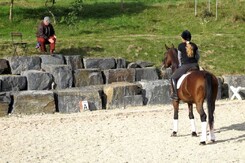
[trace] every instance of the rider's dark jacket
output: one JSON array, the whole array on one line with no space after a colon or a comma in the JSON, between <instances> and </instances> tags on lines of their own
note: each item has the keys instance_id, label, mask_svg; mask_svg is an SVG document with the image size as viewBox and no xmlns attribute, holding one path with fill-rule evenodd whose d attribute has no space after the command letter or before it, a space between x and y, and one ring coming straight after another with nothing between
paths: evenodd
<instances>
[{"instance_id":1,"label":"rider's dark jacket","mask_svg":"<svg viewBox=\"0 0 245 163\"><path fill-rule=\"evenodd\" d=\"M185 73L189 70L193 68L199 68L198 63L199 58L200 58L197 45L194 43L190 42L190 43L192 46L194 55L192 56L194 57L189 57L187 56L186 47L186 43L184 42L182 43L180 43L178 47L178 51L179 67L172 75L171 78L176 81Z\"/></svg>"},{"instance_id":2,"label":"rider's dark jacket","mask_svg":"<svg viewBox=\"0 0 245 163\"><path fill-rule=\"evenodd\" d=\"M182 43L180 43L178 47L178 51L182 54L178 54L182 56L180 56L181 65L193 63L198 63L199 56L198 49L197 45L195 43L191 42L190 43L193 49L193 53L194 53L193 57L189 57L187 56L186 47L186 43L184 42Z\"/></svg>"}]
</instances>

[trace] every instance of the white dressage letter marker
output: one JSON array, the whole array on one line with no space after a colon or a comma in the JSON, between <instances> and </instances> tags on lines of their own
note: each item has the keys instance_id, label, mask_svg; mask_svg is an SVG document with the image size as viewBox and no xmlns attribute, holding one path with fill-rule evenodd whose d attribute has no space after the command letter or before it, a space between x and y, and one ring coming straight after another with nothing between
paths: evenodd
<instances>
[{"instance_id":1,"label":"white dressage letter marker","mask_svg":"<svg viewBox=\"0 0 245 163\"><path fill-rule=\"evenodd\" d=\"M79 101L80 111L84 111L89 110L89 106L88 101L80 101L80 103Z\"/></svg>"}]
</instances>

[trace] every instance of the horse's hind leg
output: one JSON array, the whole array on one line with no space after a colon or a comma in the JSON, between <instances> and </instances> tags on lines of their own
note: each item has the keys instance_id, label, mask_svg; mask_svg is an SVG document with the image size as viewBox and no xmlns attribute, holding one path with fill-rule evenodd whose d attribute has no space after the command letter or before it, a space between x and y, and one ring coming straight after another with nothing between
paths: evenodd
<instances>
[{"instance_id":1,"label":"horse's hind leg","mask_svg":"<svg viewBox=\"0 0 245 163\"><path fill-rule=\"evenodd\" d=\"M173 101L174 112L173 123L173 131L171 135L173 137L177 136L178 128L178 116L179 106L179 102L174 100Z\"/></svg>"},{"instance_id":2,"label":"horse's hind leg","mask_svg":"<svg viewBox=\"0 0 245 163\"><path fill-rule=\"evenodd\" d=\"M216 138L215 137L214 130L214 126L210 127L209 125L209 129L210 131L208 137L209 141L215 142Z\"/></svg>"},{"instance_id":3,"label":"horse's hind leg","mask_svg":"<svg viewBox=\"0 0 245 163\"><path fill-rule=\"evenodd\" d=\"M194 117L193 110L193 104L192 103L188 103L189 115L189 117L191 125L192 136L194 137L195 136L196 138L197 135L196 130Z\"/></svg>"},{"instance_id":4,"label":"horse's hind leg","mask_svg":"<svg viewBox=\"0 0 245 163\"><path fill-rule=\"evenodd\" d=\"M204 145L206 144L207 136L207 120L206 122L207 117L206 113L204 111L203 107L203 103L198 103L200 104L196 104L197 110L200 115L201 121L201 130L202 128L201 138L200 145Z\"/></svg>"},{"instance_id":5,"label":"horse's hind leg","mask_svg":"<svg viewBox=\"0 0 245 163\"><path fill-rule=\"evenodd\" d=\"M211 106L212 108L210 112L209 118L211 122L211 125L209 122L209 133L208 137L210 141L215 142L216 138L215 139L214 128L214 116L213 116L215 108L215 102L214 100Z\"/></svg>"}]
</instances>

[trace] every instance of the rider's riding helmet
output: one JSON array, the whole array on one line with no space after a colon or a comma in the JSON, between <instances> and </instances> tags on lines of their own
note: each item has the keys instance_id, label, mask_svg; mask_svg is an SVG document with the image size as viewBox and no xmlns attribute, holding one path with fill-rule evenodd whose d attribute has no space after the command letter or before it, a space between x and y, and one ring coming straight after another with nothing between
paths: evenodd
<instances>
[{"instance_id":1,"label":"rider's riding helmet","mask_svg":"<svg viewBox=\"0 0 245 163\"><path fill-rule=\"evenodd\" d=\"M183 39L187 41L191 41L191 33L187 30L186 30L182 32L181 36Z\"/></svg>"}]
</instances>

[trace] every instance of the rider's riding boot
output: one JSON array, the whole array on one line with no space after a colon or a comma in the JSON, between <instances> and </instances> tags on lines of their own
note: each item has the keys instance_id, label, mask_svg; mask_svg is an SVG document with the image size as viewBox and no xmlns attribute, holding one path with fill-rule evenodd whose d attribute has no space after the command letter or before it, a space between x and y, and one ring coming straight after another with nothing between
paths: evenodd
<instances>
[{"instance_id":1,"label":"rider's riding boot","mask_svg":"<svg viewBox=\"0 0 245 163\"><path fill-rule=\"evenodd\" d=\"M171 79L172 92L171 97L172 100L179 100L177 93L177 81L175 79Z\"/></svg>"}]
</instances>

